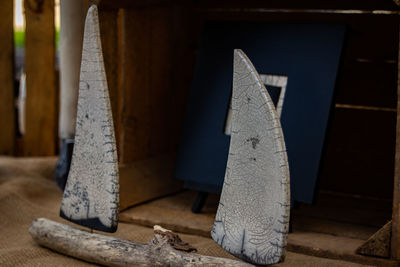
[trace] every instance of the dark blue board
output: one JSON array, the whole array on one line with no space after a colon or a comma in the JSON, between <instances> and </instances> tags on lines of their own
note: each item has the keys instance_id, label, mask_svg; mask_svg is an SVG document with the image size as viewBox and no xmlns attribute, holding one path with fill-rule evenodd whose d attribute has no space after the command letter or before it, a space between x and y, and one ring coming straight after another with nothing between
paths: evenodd
<instances>
[{"instance_id":1,"label":"dark blue board","mask_svg":"<svg viewBox=\"0 0 400 267\"><path fill-rule=\"evenodd\" d=\"M224 134L225 121L231 93L233 64L233 50L238 47L245 52L260 74L273 74L289 76L281 119L288 155L291 176L292 200L308 203L312 203L329 113L345 30L345 25L324 24L287 24L208 22L205 27L192 85L188 101L184 126L175 171L175 178L185 181L185 186L199 191L214 192L221 190L224 177L229 147L230 137Z\"/></svg>"}]
</instances>

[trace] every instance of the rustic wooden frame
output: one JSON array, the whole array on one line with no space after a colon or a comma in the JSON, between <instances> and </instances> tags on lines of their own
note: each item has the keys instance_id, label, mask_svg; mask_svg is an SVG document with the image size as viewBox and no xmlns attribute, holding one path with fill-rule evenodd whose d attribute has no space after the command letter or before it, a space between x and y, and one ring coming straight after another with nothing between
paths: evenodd
<instances>
[{"instance_id":1,"label":"rustic wooden frame","mask_svg":"<svg viewBox=\"0 0 400 267\"><path fill-rule=\"evenodd\" d=\"M398 260L400 259L400 197L400 71L400 43L399 45L399 52L398 65L397 96L397 121L396 130L395 163L394 185L393 190L393 204L392 225L391 248L391 258ZM399 35L400 37L400 30Z\"/></svg>"},{"instance_id":2,"label":"rustic wooden frame","mask_svg":"<svg viewBox=\"0 0 400 267\"><path fill-rule=\"evenodd\" d=\"M15 120L14 97L14 69L13 58L14 54L13 21L13 0L4 0L0 9L0 78L1 82L0 91L0 98L1 102L0 107L0 123L1 127L0 150L0 154L13 155L15 148Z\"/></svg>"},{"instance_id":3,"label":"rustic wooden frame","mask_svg":"<svg viewBox=\"0 0 400 267\"><path fill-rule=\"evenodd\" d=\"M23 142L24 142L23 153L24 156L51 156L56 154L57 126L58 116L57 102L57 83L55 68L55 55L54 0L35 1L33 0L25 0L26 30L25 63L27 95L26 100L26 131Z\"/></svg>"}]
</instances>

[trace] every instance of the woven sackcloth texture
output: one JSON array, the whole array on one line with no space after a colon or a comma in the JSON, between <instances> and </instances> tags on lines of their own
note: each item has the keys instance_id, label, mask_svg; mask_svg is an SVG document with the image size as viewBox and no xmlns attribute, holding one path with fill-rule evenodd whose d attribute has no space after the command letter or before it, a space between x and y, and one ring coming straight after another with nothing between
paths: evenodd
<instances>
[{"instance_id":1,"label":"woven sackcloth texture","mask_svg":"<svg viewBox=\"0 0 400 267\"><path fill-rule=\"evenodd\" d=\"M92 264L59 254L46 248L41 247L34 242L29 234L28 230L31 223L35 218L44 217L56 221L72 225L58 216L61 201L62 193L53 180L54 168L57 158L22 158L0 157L0 266L88 266ZM313 257L289 252L285 261L281 266L362 266L353 263ZM234 258L211 240L213 239L194 235L180 234L181 239L197 248L200 254L223 257ZM111 235L132 240L138 242L148 242L153 236L153 228L124 223L120 223L117 232Z\"/></svg>"}]
</instances>

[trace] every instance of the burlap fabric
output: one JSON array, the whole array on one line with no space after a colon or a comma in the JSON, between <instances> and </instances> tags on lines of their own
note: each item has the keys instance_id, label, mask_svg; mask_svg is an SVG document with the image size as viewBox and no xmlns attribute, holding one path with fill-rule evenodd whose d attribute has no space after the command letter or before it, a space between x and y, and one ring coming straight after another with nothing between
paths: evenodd
<instances>
[{"instance_id":1,"label":"burlap fabric","mask_svg":"<svg viewBox=\"0 0 400 267\"><path fill-rule=\"evenodd\" d=\"M53 175L56 158L18 158L0 157L0 266L88 266L92 264L59 254L36 244L29 235L28 230L31 223L35 218L42 217L69 224L58 216L62 194L53 181ZM318 258L288 252L287 258L283 266L360 266L360 265L347 262ZM179 234L182 239L197 248L200 254L233 258L209 238L193 235ZM147 242L153 237L153 230L146 227L124 223L120 223L117 232L112 235L140 242Z\"/></svg>"},{"instance_id":2,"label":"burlap fabric","mask_svg":"<svg viewBox=\"0 0 400 267\"><path fill-rule=\"evenodd\" d=\"M16 158L0 157L0 266L84 266L90 264L61 255L50 250L39 246L32 240L28 232L29 227L34 218L44 217L57 221L70 224L58 216L62 194L53 181L53 174L56 158ZM147 242L153 237L153 229L141 226L120 223L117 232L112 235L140 242ZM202 254L232 257L211 240L207 238L182 234L180 238L196 247Z\"/></svg>"}]
</instances>

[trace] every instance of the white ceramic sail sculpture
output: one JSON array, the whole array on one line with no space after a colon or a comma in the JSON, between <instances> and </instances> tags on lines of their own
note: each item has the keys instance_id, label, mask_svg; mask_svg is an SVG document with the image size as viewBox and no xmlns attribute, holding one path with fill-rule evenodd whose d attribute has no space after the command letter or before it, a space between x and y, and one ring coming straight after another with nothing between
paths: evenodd
<instances>
[{"instance_id":1,"label":"white ceramic sail sculpture","mask_svg":"<svg viewBox=\"0 0 400 267\"><path fill-rule=\"evenodd\" d=\"M89 9L86 17L80 77L75 142L70 170L62 201L60 216L81 225L102 231L115 232L117 228L119 211L119 179L116 146L110 102L102 53L97 7L93 5Z\"/></svg>"},{"instance_id":2,"label":"white ceramic sail sculpture","mask_svg":"<svg viewBox=\"0 0 400 267\"><path fill-rule=\"evenodd\" d=\"M262 81L251 62L241 50L234 50L234 66L232 104L232 118L231 141L224 183L219 205L213 229L211 233L213 239L226 250L232 254L246 261L257 264L270 264L279 262L284 259L289 225L290 201L290 181L288 164L282 130L275 108Z\"/></svg>"}]
</instances>

